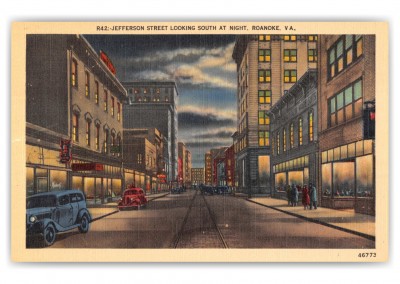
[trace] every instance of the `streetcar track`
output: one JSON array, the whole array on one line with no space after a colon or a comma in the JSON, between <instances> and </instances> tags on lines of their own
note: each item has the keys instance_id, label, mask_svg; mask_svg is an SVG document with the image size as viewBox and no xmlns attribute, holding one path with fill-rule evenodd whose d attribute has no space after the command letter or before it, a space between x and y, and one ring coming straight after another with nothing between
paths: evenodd
<instances>
[{"instance_id":1,"label":"streetcar track","mask_svg":"<svg viewBox=\"0 0 400 284\"><path fill-rule=\"evenodd\" d=\"M218 226L216 221L215 216L212 212L210 207L204 195L202 195L202 196L207 208L212 221L218 233L218 235L220 239L224 246L224 248L229 248L223 236L221 231Z\"/></svg>"},{"instance_id":2,"label":"streetcar track","mask_svg":"<svg viewBox=\"0 0 400 284\"><path fill-rule=\"evenodd\" d=\"M180 241L182 237L184 230L184 228L186 224L190 213L192 208L193 204L198 192L196 190L196 192L193 197L191 201L188 209L184 219L182 223L182 225L180 231L179 231L173 244L173 247L176 248L177 248Z\"/></svg>"},{"instance_id":3,"label":"streetcar track","mask_svg":"<svg viewBox=\"0 0 400 284\"><path fill-rule=\"evenodd\" d=\"M189 207L187 211L184 219L181 226L180 230L177 235L173 243L173 248L178 248L184 234L190 232L187 230L185 230L187 223L193 207L194 202L197 196L198 192L196 191L190 203ZM222 234L222 233L217 224L215 216L212 212L210 207L204 195L202 193L202 197L209 216L211 220L212 226L215 230L217 233L217 237L221 244L222 244L223 248L229 248Z\"/></svg>"}]
</instances>

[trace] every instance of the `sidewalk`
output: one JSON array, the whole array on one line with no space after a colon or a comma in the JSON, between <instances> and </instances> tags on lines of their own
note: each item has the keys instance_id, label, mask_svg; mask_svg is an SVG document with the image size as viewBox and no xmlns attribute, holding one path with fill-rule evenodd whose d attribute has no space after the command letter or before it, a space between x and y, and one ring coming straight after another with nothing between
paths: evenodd
<instances>
[{"instance_id":1,"label":"sidewalk","mask_svg":"<svg viewBox=\"0 0 400 284\"><path fill-rule=\"evenodd\" d=\"M255 198L246 199L249 201L272 209L316 223L340 230L360 236L368 239L375 240L375 217L373 216L356 213L352 210L338 210L327 208L318 207L318 210L304 210L302 203L296 207L292 207L288 206L288 201L279 199L257 197Z\"/></svg>"},{"instance_id":2,"label":"sidewalk","mask_svg":"<svg viewBox=\"0 0 400 284\"><path fill-rule=\"evenodd\" d=\"M110 203L103 204L89 205L87 206L90 213L92 217L92 222L97 220L119 212L118 208L117 207L117 202L108 202ZM146 195L148 202L150 202L156 199L161 198L169 194L169 192L164 192L162 193L161 193Z\"/></svg>"}]
</instances>

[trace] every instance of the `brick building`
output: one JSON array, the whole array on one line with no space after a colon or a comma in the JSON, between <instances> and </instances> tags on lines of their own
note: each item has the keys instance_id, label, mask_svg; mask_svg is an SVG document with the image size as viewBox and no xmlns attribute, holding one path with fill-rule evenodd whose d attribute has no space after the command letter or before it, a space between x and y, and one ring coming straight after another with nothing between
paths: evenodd
<instances>
[{"instance_id":1,"label":"brick building","mask_svg":"<svg viewBox=\"0 0 400 284\"><path fill-rule=\"evenodd\" d=\"M321 35L319 43L319 49L320 60L318 73L319 81L318 91L319 95L318 106L319 118L318 122L319 142L319 148L321 159L321 182L320 193L322 206L333 208L353 208L358 212L375 214L375 186L374 139L365 139L363 135L363 111L368 103L374 104L375 96L375 35Z\"/></svg>"}]
</instances>

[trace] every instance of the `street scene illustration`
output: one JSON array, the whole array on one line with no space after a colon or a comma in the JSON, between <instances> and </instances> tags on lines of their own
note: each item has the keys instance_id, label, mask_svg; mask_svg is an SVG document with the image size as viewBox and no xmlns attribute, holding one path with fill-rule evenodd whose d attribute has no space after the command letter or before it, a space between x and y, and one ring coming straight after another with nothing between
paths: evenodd
<instances>
[{"instance_id":1,"label":"street scene illustration","mask_svg":"<svg viewBox=\"0 0 400 284\"><path fill-rule=\"evenodd\" d=\"M33 249L73 248L240 248L375 249L375 188L375 35L353 34L264 34L156 35L27 34L26 42L26 248Z\"/></svg>"}]
</instances>

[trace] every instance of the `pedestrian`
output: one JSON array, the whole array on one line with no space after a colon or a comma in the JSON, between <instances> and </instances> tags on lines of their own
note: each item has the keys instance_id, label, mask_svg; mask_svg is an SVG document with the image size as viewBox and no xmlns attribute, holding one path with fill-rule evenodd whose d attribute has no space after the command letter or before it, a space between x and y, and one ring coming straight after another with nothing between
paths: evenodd
<instances>
[{"instance_id":1,"label":"pedestrian","mask_svg":"<svg viewBox=\"0 0 400 284\"><path fill-rule=\"evenodd\" d=\"M285 187L285 189L287 194L288 206L291 206L292 204L291 192L291 188L289 184L288 183Z\"/></svg>"},{"instance_id":2,"label":"pedestrian","mask_svg":"<svg viewBox=\"0 0 400 284\"><path fill-rule=\"evenodd\" d=\"M304 210L307 210L309 205L310 205L310 199L309 190L307 185L304 185L302 192L302 203L304 207Z\"/></svg>"},{"instance_id":3,"label":"pedestrian","mask_svg":"<svg viewBox=\"0 0 400 284\"><path fill-rule=\"evenodd\" d=\"M293 207L297 206L299 193L295 185L296 184L292 184L291 196L292 198L292 205Z\"/></svg>"},{"instance_id":4,"label":"pedestrian","mask_svg":"<svg viewBox=\"0 0 400 284\"><path fill-rule=\"evenodd\" d=\"M314 206L314 209L317 209L317 191L315 187L316 186L312 186L314 185L310 183L309 187L310 193L310 209L311 211Z\"/></svg>"}]
</instances>

